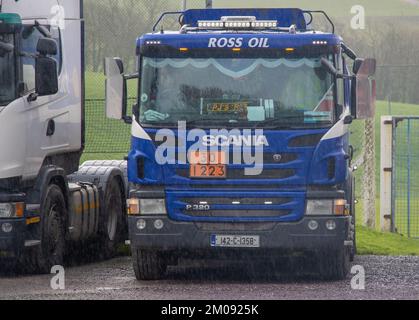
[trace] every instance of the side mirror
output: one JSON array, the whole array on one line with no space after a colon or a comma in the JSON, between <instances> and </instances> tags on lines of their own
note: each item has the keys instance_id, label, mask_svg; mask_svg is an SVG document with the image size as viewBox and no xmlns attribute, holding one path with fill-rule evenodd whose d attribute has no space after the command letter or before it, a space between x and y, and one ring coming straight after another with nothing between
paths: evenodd
<instances>
[{"instance_id":1,"label":"side mirror","mask_svg":"<svg viewBox=\"0 0 419 320\"><path fill-rule=\"evenodd\" d=\"M56 55L58 51L57 46L57 44L55 40L48 38L42 38L38 40L37 46L37 50L40 55L45 55L43 56L50 55Z\"/></svg>"},{"instance_id":2,"label":"side mirror","mask_svg":"<svg viewBox=\"0 0 419 320\"><path fill-rule=\"evenodd\" d=\"M119 58L105 58L105 63L106 89L106 116L111 119L116 119L121 120L124 116L124 111L126 103L126 86L124 76L124 66L122 60Z\"/></svg>"},{"instance_id":3,"label":"side mirror","mask_svg":"<svg viewBox=\"0 0 419 320\"><path fill-rule=\"evenodd\" d=\"M57 45L54 39L42 38L38 40L37 47L38 55L35 59L35 96L31 94L30 99L36 99L36 96L42 96L53 95L58 92L58 81L57 64L56 60L46 55L57 55Z\"/></svg>"},{"instance_id":4,"label":"side mirror","mask_svg":"<svg viewBox=\"0 0 419 320\"><path fill-rule=\"evenodd\" d=\"M362 119L373 118L375 115L376 89L376 82L374 78L376 70L376 59L366 59L359 65L358 71L356 75L352 81L352 113L354 117L358 119Z\"/></svg>"},{"instance_id":5,"label":"side mirror","mask_svg":"<svg viewBox=\"0 0 419 320\"><path fill-rule=\"evenodd\" d=\"M338 72L331 62L325 58L322 58L321 61L322 66L325 67L328 72L333 75L336 76L338 75Z\"/></svg>"},{"instance_id":6,"label":"side mirror","mask_svg":"<svg viewBox=\"0 0 419 320\"><path fill-rule=\"evenodd\" d=\"M53 95L58 92L58 84L57 63L55 59L45 56L41 56L36 57L35 64L35 91L37 96L42 96Z\"/></svg>"},{"instance_id":7,"label":"side mirror","mask_svg":"<svg viewBox=\"0 0 419 320\"><path fill-rule=\"evenodd\" d=\"M358 58L354 60L353 68L353 72L355 75L358 74L359 71L361 67L363 62L364 62L364 59L363 59Z\"/></svg>"}]
</instances>

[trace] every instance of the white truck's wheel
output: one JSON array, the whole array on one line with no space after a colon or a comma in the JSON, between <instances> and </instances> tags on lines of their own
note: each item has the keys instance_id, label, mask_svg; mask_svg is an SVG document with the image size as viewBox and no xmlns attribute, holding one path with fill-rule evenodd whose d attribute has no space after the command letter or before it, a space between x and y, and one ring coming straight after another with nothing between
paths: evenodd
<instances>
[{"instance_id":1,"label":"white truck's wheel","mask_svg":"<svg viewBox=\"0 0 419 320\"><path fill-rule=\"evenodd\" d=\"M57 185L51 184L47 189L41 205L41 211L40 234L41 242L40 246L34 247L24 258L25 261L20 265L24 270L33 273L49 274L53 265L64 265L65 243L65 224L64 219L67 215L66 203L61 189Z\"/></svg>"}]
</instances>

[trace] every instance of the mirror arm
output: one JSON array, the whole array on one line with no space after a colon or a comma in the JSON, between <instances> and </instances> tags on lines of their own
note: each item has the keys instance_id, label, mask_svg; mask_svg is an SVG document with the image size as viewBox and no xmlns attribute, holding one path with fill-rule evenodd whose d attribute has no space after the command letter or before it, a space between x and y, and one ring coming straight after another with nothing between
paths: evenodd
<instances>
[{"instance_id":1,"label":"mirror arm","mask_svg":"<svg viewBox=\"0 0 419 320\"><path fill-rule=\"evenodd\" d=\"M22 51L20 51L19 54L20 57L25 57L35 59L39 56L38 55L29 53Z\"/></svg>"},{"instance_id":2,"label":"mirror arm","mask_svg":"<svg viewBox=\"0 0 419 320\"><path fill-rule=\"evenodd\" d=\"M48 38L52 38L52 35L49 30L40 24L39 21L35 20L35 24L34 24L36 29L45 37Z\"/></svg>"},{"instance_id":3,"label":"mirror arm","mask_svg":"<svg viewBox=\"0 0 419 320\"><path fill-rule=\"evenodd\" d=\"M131 125L133 121L132 117L130 116L124 115L122 119L123 120L125 124L127 124Z\"/></svg>"},{"instance_id":4,"label":"mirror arm","mask_svg":"<svg viewBox=\"0 0 419 320\"><path fill-rule=\"evenodd\" d=\"M130 80L137 79L139 78L139 74L137 71L136 73L128 74L127 74L123 76L125 80Z\"/></svg>"},{"instance_id":5,"label":"mirror arm","mask_svg":"<svg viewBox=\"0 0 419 320\"><path fill-rule=\"evenodd\" d=\"M347 44L342 43L341 46L343 50L343 51L350 59L355 60L357 59L357 56L353 50L347 46L345 45Z\"/></svg>"},{"instance_id":6,"label":"mirror arm","mask_svg":"<svg viewBox=\"0 0 419 320\"><path fill-rule=\"evenodd\" d=\"M37 100L38 96L39 95L35 92L32 93L28 95L30 96L27 97L27 101L29 102L33 102Z\"/></svg>"},{"instance_id":7,"label":"mirror arm","mask_svg":"<svg viewBox=\"0 0 419 320\"><path fill-rule=\"evenodd\" d=\"M347 79L351 80L355 78L355 76L351 75L347 75L339 73L337 75L336 73L336 78L339 79Z\"/></svg>"}]
</instances>

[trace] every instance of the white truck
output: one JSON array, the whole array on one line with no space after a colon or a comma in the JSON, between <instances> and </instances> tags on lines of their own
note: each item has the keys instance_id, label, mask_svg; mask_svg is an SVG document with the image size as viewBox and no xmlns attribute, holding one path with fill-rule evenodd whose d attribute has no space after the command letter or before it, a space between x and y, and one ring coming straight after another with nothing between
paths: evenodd
<instances>
[{"instance_id":1,"label":"white truck","mask_svg":"<svg viewBox=\"0 0 419 320\"><path fill-rule=\"evenodd\" d=\"M24 269L32 273L49 273L53 265L62 265L69 248L74 248L74 244L97 244L96 248L105 257L110 257L115 253L117 245L125 239L126 227L125 215L126 207L126 164L122 161L86 163L79 167L80 158L84 148L84 37L83 4L81 0L2 0L0 10L0 235L0 269L6 265L14 269Z\"/></svg>"}]
</instances>

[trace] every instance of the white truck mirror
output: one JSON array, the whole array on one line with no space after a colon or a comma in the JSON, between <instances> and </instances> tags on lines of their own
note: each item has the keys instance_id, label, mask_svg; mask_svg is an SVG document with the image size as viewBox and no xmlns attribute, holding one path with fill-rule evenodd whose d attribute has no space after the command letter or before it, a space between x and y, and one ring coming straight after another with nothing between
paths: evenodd
<instances>
[{"instance_id":1,"label":"white truck mirror","mask_svg":"<svg viewBox=\"0 0 419 320\"><path fill-rule=\"evenodd\" d=\"M374 77L376 70L376 59L365 59L362 63L356 76L356 119L362 119L373 118L375 115L376 89L376 81Z\"/></svg>"},{"instance_id":2,"label":"white truck mirror","mask_svg":"<svg viewBox=\"0 0 419 320\"><path fill-rule=\"evenodd\" d=\"M105 65L106 87L106 114L107 118L121 120L123 117L123 106L125 102L124 77L124 69L122 60L119 58L105 58Z\"/></svg>"}]
</instances>

